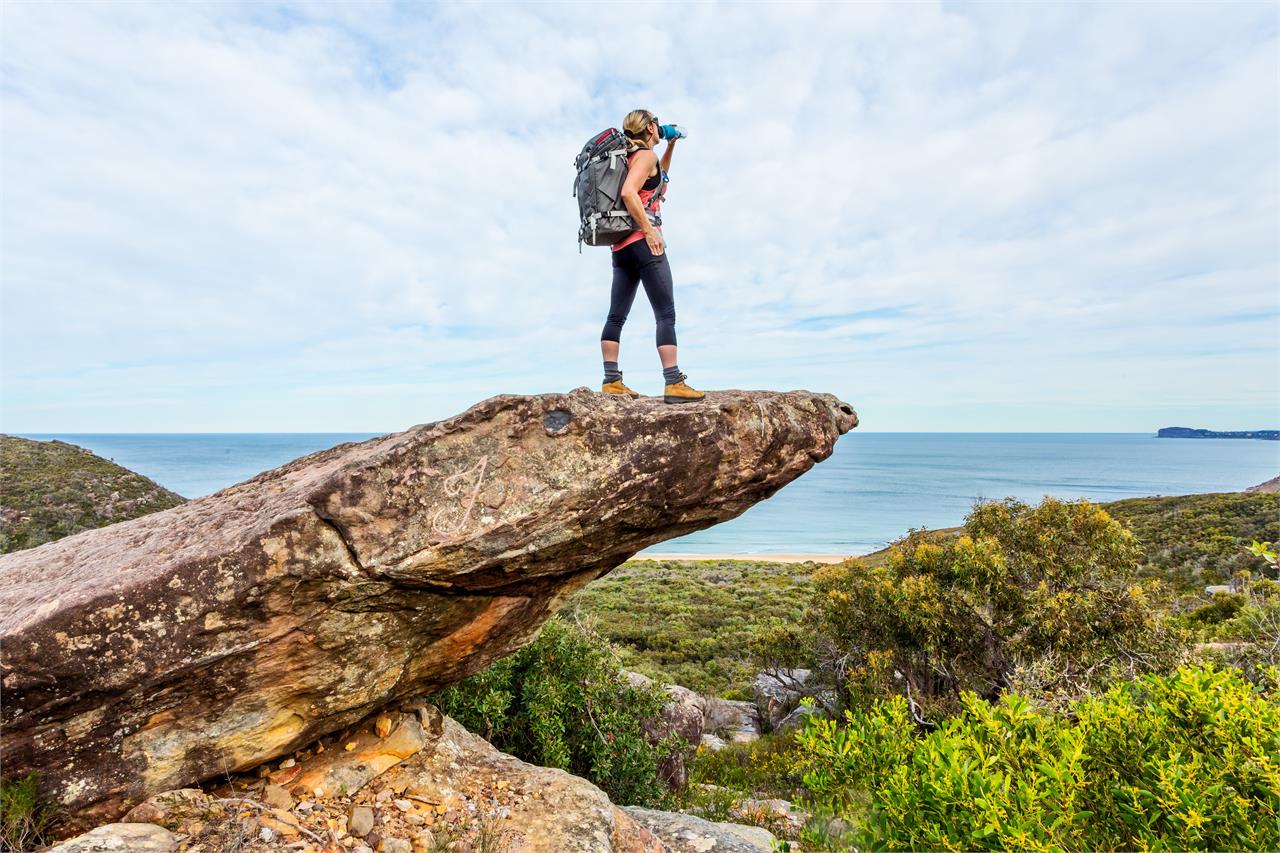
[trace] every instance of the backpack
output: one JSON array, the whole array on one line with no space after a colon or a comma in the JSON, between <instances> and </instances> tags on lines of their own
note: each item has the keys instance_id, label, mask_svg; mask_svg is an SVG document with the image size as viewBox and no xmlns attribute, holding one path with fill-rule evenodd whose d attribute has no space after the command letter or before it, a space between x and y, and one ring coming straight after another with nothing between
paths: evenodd
<instances>
[{"instance_id":1,"label":"backpack","mask_svg":"<svg viewBox=\"0 0 1280 853\"><path fill-rule=\"evenodd\" d=\"M580 214L579 253L583 243L592 246L611 246L636 230L637 226L621 199L621 190L629 168L629 148L626 136L615 128L610 128L590 138L575 160L577 172L573 193L578 201ZM665 181L661 181L646 205L647 218L656 226L661 226L661 217L656 208L665 190Z\"/></svg>"}]
</instances>

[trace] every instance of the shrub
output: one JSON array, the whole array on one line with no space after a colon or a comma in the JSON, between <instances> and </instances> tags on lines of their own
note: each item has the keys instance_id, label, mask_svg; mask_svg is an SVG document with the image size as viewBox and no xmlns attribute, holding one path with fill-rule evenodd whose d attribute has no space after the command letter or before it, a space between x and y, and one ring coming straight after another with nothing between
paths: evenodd
<instances>
[{"instance_id":1,"label":"shrub","mask_svg":"<svg viewBox=\"0 0 1280 853\"><path fill-rule=\"evenodd\" d=\"M922 735L902 696L877 702L869 710L845 712L844 725L813 717L798 738L810 768L803 778L817 805L851 819L857 846L866 849L1014 849L1029 850L1278 849L1280 840L1280 669L1270 668L1265 685L1252 686L1235 670L1185 666L1168 676L1147 675L1077 703L1071 716L1037 710L1022 696L1008 692L992 704L967 691L961 697L961 714Z\"/></svg>"},{"instance_id":2,"label":"shrub","mask_svg":"<svg viewBox=\"0 0 1280 853\"><path fill-rule=\"evenodd\" d=\"M896 546L882 566L869 567L854 559L815 574L816 593L808 615L812 659L827 683L837 688L846 706L856 706L893 693L904 695L915 718L943 716L956 708L961 693L967 689L991 700L1016 684L1062 702L1137 673L1173 667L1185 648L1185 638L1150 606L1158 583L1134 581L1140 551L1132 535L1105 512L1087 501L1065 502L1047 498L1036 508L1012 499L975 505L958 538L915 530ZM789 633L792 644L804 631Z\"/></svg>"},{"instance_id":3,"label":"shrub","mask_svg":"<svg viewBox=\"0 0 1280 853\"><path fill-rule=\"evenodd\" d=\"M0 776L0 851L26 851L50 842L49 832L56 816L56 809L39 794L37 773L32 773L21 779L5 779Z\"/></svg>"},{"instance_id":4,"label":"shrub","mask_svg":"<svg viewBox=\"0 0 1280 853\"><path fill-rule=\"evenodd\" d=\"M534 642L434 697L440 709L502 750L532 763L564 769L598 784L616 803L658 805L666 803L666 793L657 773L658 764L679 745L671 738L652 746L645 739L644 723L659 714L668 697L660 687L636 687L626 680L613 647L588 628L555 618L546 622Z\"/></svg>"}]
</instances>

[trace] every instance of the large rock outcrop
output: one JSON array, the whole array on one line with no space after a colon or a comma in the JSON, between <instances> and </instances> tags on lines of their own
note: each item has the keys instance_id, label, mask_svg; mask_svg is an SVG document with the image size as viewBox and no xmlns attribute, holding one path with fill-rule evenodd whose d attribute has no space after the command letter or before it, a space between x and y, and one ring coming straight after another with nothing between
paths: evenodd
<instances>
[{"instance_id":1,"label":"large rock outcrop","mask_svg":"<svg viewBox=\"0 0 1280 853\"><path fill-rule=\"evenodd\" d=\"M657 400L608 398L581 388L568 394L494 397L451 419L304 457L231 488L171 509L0 557L0 670L4 691L0 756L7 775L39 770L46 792L62 804L75 827L111 820L148 795L252 766L360 719L389 702L452 684L526 642L566 596L648 545L735 517L830 455L837 437L857 425L853 409L827 394L720 391L701 403L669 407Z\"/></svg>"}]
</instances>

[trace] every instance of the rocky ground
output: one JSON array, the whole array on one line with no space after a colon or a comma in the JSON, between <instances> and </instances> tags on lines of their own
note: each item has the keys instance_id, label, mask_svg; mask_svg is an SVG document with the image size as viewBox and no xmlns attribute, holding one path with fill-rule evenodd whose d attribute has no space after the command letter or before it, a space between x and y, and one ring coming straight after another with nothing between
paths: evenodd
<instances>
[{"instance_id":1,"label":"rocky ground","mask_svg":"<svg viewBox=\"0 0 1280 853\"><path fill-rule=\"evenodd\" d=\"M320 739L300 751L248 774L231 774L218 784L159 793L132 809L120 822L100 827L52 848L48 853L103 853L110 850L136 850L151 853L265 853L270 850L309 853L665 853L755 853L773 850L773 835L757 827L711 822L693 816L615 806L597 786L563 771L531 765L500 752L428 704L421 703L374 717L357 726Z\"/></svg>"}]
</instances>

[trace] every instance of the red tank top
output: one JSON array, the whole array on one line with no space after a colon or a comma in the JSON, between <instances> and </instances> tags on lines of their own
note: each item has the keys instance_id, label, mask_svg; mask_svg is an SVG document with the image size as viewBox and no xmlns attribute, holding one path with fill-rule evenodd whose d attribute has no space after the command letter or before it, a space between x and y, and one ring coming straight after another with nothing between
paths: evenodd
<instances>
[{"instance_id":1,"label":"red tank top","mask_svg":"<svg viewBox=\"0 0 1280 853\"><path fill-rule=\"evenodd\" d=\"M661 166L659 162L657 175L649 177L643 185L639 192L641 204L647 208L654 194L661 190L663 183ZM612 251L619 251L627 246L644 239L643 229L637 228L620 241L612 246ZM660 197L652 209L656 212L660 212L662 200ZM661 235L661 227L656 227L657 232ZM652 188L648 188L652 182Z\"/></svg>"}]
</instances>

